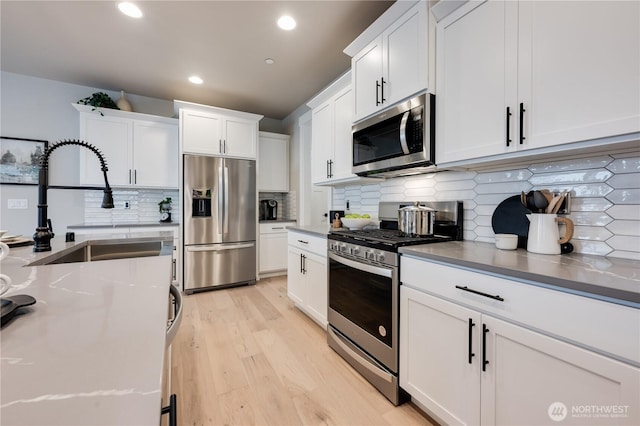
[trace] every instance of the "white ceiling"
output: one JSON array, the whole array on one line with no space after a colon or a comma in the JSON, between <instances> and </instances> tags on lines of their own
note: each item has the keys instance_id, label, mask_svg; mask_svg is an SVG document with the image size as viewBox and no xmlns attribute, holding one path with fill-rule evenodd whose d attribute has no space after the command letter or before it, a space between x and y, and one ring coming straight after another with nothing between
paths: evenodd
<instances>
[{"instance_id":1,"label":"white ceiling","mask_svg":"<svg viewBox=\"0 0 640 426\"><path fill-rule=\"evenodd\" d=\"M142 19L129 18L119 12L114 1L13 1L1 0L0 4L1 68L5 71L104 89L127 92L166 100L175 99L256 113L277 119L284 118L350 67L350 59L342 50L391 5L391 1L137 1L144 14ZM275 24L281 14L291 14L299 24L294 31L282 31ZM192 73L204 78L204 85L194 86L186 80ZM266 65L265 58L273 58L276 64Z\"/></svg>"}]
</instances>

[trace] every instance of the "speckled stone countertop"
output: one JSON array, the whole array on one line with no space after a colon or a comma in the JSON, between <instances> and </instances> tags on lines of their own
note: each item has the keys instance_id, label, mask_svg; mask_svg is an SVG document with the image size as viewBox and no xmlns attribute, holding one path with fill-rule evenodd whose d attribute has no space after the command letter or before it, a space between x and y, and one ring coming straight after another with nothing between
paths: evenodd
<instances>
[{"instance_id":1,"label":"speckled stone countertop","mask_svg":"<svg viewBox=\"0 0 640 426\"><path fill-rule=\"evenodd\" d=\"M573 253L558 255L547 255L530 253L523 249L511 250L501 250L496 248L494 244L471 241L452 242L405 247L398 249L401 254L427 259L484 272L500 275L515 280L634 307L640 309L640 262L636 261Z\"/></svg>"},{"instance_id":2,"label":"speckled stone countertop","mask_svg":"<svg viewBox=\"0 0 640 426\"><path fill-rule=\"evenodd\" d=\"M41 258L86 242L88 237L78 235L78 242L66 243L59 237L52 239L52 252L34 253L32 246L13 248L1 264L2 273L12 277L13 285L3 297L21 294L31 295L37 300L36 304L26 308L3 327L0 335L2 350L1 356L0 407L3 425L158 425L160 421L162 374L166 340L167 308L171 269L171 256L163 256L37 266L24 266ZM157 240L172 241L173 231L110 236L101 235L99 239Z\"/></svg>"},{"instance_id":3,"label":"speckled stone countertop","mask_svg":"<svg viewBox=\"0 0 640 426\"><path fill-rule=\"evenodd\" d=\"M304 226L295 226L289 227L289 230L300 232L314 236L319 237L326 238L330 230L330 226L325 224L326 225Z\"/></svg>"}]
</instances>

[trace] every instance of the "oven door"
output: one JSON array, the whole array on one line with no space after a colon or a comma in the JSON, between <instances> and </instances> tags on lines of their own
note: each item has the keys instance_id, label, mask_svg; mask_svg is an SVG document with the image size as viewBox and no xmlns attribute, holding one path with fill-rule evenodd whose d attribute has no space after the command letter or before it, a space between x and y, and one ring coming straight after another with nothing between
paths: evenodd
<instances>
[{"instance_id":1,"label":"oven door","mask_svg":"<svg viewBox=\"0 0 640 426\"><path fill-rule=\"evenodd\" d=\"M398 373L398 311L399 307L398 268L364 263L329 252L328 323L392 372Z\"/></svg>"}]
</instances>

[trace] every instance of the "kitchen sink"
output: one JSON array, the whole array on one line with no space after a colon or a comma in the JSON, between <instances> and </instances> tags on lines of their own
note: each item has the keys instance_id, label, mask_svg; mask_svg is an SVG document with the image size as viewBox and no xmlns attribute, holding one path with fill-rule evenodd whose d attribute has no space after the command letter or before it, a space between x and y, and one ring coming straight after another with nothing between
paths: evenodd
<instances>
[{"instance_id":1,"label":"kitchen sink","mask_svg":"<svg viewBox=\"0 0 640 426\"><path fill-rule=\"evenodd\" d=\"M121 241L106 240L102 241L88 241L45 257L31 263L26 266L33 266L96 261L166 255L170 255L172 251L171 243L160 240L148 241Z\"/></svg>"}]
</instances>

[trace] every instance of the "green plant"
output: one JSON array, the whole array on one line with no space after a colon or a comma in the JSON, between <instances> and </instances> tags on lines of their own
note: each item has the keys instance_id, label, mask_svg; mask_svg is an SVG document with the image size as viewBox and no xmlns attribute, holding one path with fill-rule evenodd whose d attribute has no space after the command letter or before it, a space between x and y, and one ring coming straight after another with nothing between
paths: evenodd
<instances>
[{"instance_id":1,"label":"green plant","mask_svg":"<svg viewBox=\"0 0 640 426\"><path fill-rule=\"evenodd\" d=\"M103 92L96 92L90 96L82 99L77 102L80 104L85 105L89 105L94 107L92 111L98 110L101 115L104 116L102 112L97 109L102 108L119 109L115 102L111 99L109 95Z\"/></svg>"},{"instance_id":2,"label":"green plant","mask_svg":"<svg viewBox=\"0 0 640 426\"><path fill-rule=\"evenodd\" d=\"M163 200L162 200L158 203L159 209L160 212L171 210L172 197L167 197Z\"/></svg>"}]
</instances>

